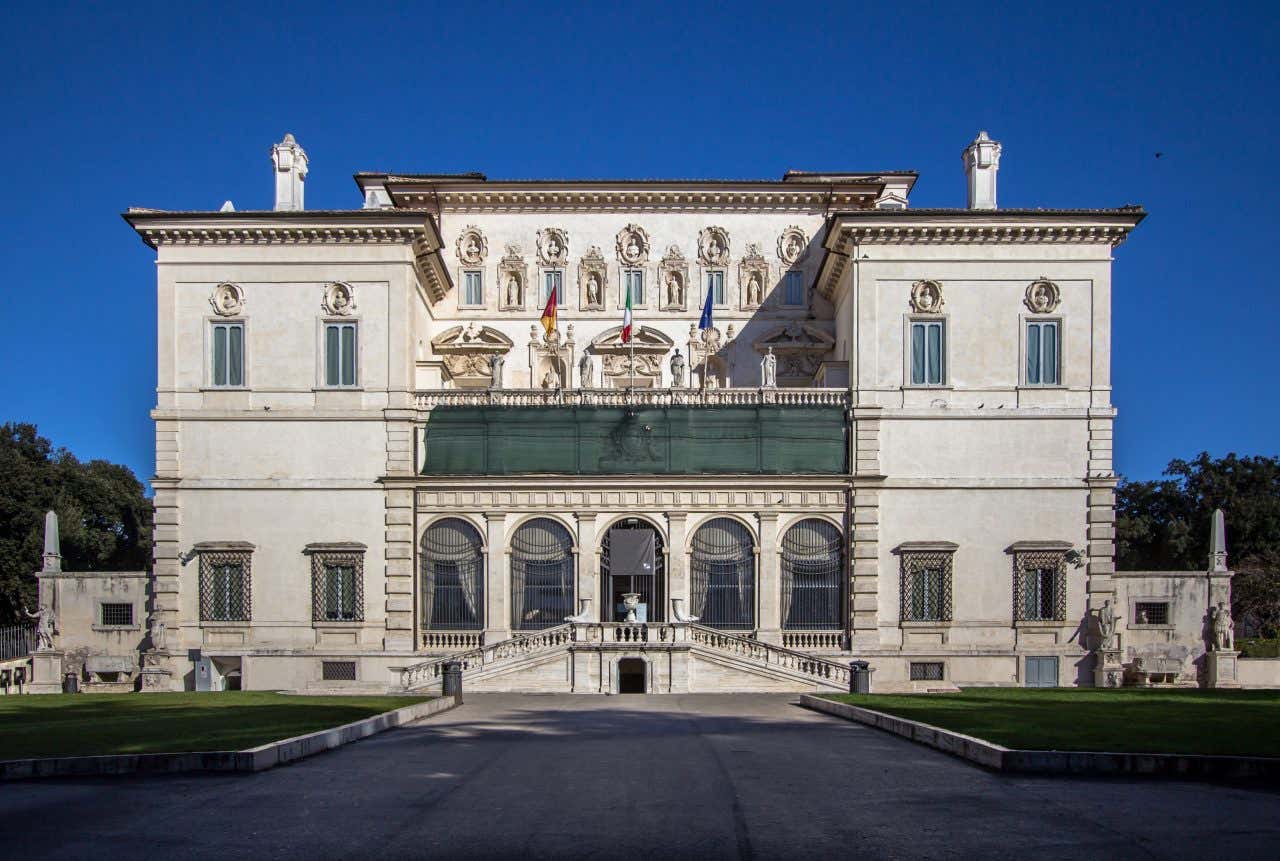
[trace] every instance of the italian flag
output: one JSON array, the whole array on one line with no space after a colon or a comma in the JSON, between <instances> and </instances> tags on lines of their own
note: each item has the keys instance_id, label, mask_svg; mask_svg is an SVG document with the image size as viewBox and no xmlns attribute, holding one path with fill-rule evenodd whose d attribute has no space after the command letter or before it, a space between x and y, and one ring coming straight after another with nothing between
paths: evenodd
<instances>
[{"instance_id":1,"label":"italian flag","mask_svg":"<svg viewBox=\"0 0 1280 861\"><path fill-rule=\"evenodd\" d=\"M557 314L556 295L559 290L552 290L545 307L540 321L547 334L550 335L557 327Z\"/></svg>"},{"instance_id":2,"label":"italian flag","mask_svg":"<svg viewBox=\"0 0 1280 861\"><path fill-rule=\"evenodd\" d=\"M629 343L632 338L632 330L633 326L632 313L632 302L631 291L628 284L626 291L626 304L624 313L621 337L622 344Z\"/></svg>"}]
</instances>

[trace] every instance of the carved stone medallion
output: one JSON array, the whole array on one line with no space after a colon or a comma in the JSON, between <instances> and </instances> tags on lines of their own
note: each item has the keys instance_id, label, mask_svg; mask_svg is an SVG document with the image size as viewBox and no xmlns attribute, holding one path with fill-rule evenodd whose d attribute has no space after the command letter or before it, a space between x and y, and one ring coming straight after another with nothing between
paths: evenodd
<instances>
[{"instance_id":1,"label":"carved stone medallion","mask_svg":"<svg viewBox=\"0 0 1280 861\"><path fill-rule=\"evenodd\" d=\"M800 227L792 225L784 229L779 237L777 245L779 259L789 265L793 265L803 258L807 252L809 239L805 232Z\"/></svg>"},{"instance_id":2,"label":"carved stone medallion","mask_svg":"<svg viewBox=\"0 0 1280 861\"><path fill-rule=\"evenodd\" d=\"M740 307L744 310L756 309L762 306L769 279L769 266L761 251L758 243L748 243L747 252L740 262L739 271Z\"/></svg>"},{"instance_id":3,"label":"carved stone medallion","mask_svg":"<svg viewBox=\"0 0 1280 861\"><path fill-rule=\"evenodd\" d=\"M934 313L940 313L944 303L941 284L933 280L921 280L913 284L910 296L910 301L913 312L925 314Z\"/></svg>"},{"instance_id":4,"label":"carved stone medallion","mask_svg":"<svg viewBox=\"0 0 1280 861\"><path fill-rule=\"evenodd\" d=\"M568 233L562 229L551 227L537 231L537 247L539 259L544 266L563 266L568 260Z\"/></svg>"},{"instance_id":5,"label":"carved stone medallion","mask_svg":"<svg viewBox=\"0 0 1280 861\"><path fill-rule=\"evenodd\" d=\"M354 291L350 285L342 282L335 282L325 286L323 294L322 307L326 314L336 316L347 316L354 312L355 306Z\"/></svg>"},{"instance_id":6,"label":"carved stone medallion","mask_svg":"<svg viewBox=\"0 0 1280 861\"><path fill-rule=\"evenodd\" d=\"M1056 284L1046 279L1042 278L1033 282L1028 286L1024 300L1026 306L1032 313L1043 314L1052 313L1059 306L1061 299L1060 289Z\"/></svg>"},{"instance_id":7,"label":"carved stone medallion","mask_svg":"<svg viewBox=\"0 0 1280 861\"><path fill-rule=\"evenodd\" d=\"M723 228L716 226L710 226L705 228L700 232L698 241L699 259L704 266L724 266L728 263L730 252L729 238L727 233Z\"/></svg>"},{"instance_id":8,"label":"carved stone medallion","mask_svg":"<svg viewBox=\"0 0 1280 861\"><path fill-rule=\"evenodd\" d=\"M505 248L505 254L498 264L498 270L500 297L500 308L505 311L523 310L525 306L527 275L526 265L520 246L516 244L507 244Z\"/></svg>"},{"instance_id":9,"label":"carved stone medallion","mask_svg":"<svg viewBox=\"0 0 1280 861\"><path fill-rule=\"evenodd\" d=\"M650 247L649 238L645 230L637 225L629 224L620 231L616 239L616 250L619 261L625 265L630 266L639 265L647 261Z\"/></svg>"},{"instance_id":10,"label":"carved stone medallion","mask_svg":"<svg viewBox=\"0 0 1280 861\"><path fill-rule=\"evenodd\" d=\"M607 264L600 248L593 245L579 261L579 284L580 306L582 310L603 310L605 293L607 285Z\"/></svg>"},{"instance_id":11,"label":"carved stone medallion","mask_svg":"<svg viewBox=\"0 0 1280 861\"><path fill-rule=\"evenodd\" d=\"M677 245L673 244L668 248L659 265L659 304L662 310L671 311L683 311L687 306L687 299L689 279L688 263Z\"/></svg>"},{"instance_id":12,"label":"carved stone medallion","mask_svg":"<svg viewBox=\"0 0 1280 861\"><path fill-rule=\"evenodd\" d=\"M220 316L228 317L241 314L244 309L244 299L242 289L237 285L229 283L223 283L216 286L211 295L209 301L215 312Z\"/></svg>"},{"instance_id":13,"label":"carved stone medallion","mask_svg":"<svg viewBox=\"0 0 1280 861\"><path fill-rule=\"evenodd\" d=\"M487 241L479 228L469 224L459 236L456 243L456 251L458 259L465 265L475 266L483 264L488 252Z\"/></svg>"}]
</instances>

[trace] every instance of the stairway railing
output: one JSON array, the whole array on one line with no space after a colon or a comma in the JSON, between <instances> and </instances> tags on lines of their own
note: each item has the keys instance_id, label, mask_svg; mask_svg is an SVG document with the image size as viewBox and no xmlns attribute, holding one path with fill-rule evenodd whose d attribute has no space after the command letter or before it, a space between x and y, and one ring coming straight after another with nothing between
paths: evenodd
<instances>
[{"instance_id":1,"label":"stairway railing","mask_svg":"<svg viewBox=\"0 0 1280 861\"><path fill-rule=\"evenodd\" d=\"M463 672L485 668L534 654L567 646L573 639L572 625L566 624L539 631L521 634L497 643L454 654L433 659L404 668L400 672L401 685L405 690L425 687L443 680L445 664L455 662L461 663Z\"/></svg>"},{"instance_id":2,"label":"stairway railing","mask_svg":"<svg viewBox=\"0 0 1280 861\"><path fill-rule=\"evenodd\" d=\"M758 661L804 675L819 683L848 690L851 669L846 665L813 656L806 653L733 634L697 624L689 624L690 642L703 647Z\"/></svg>"}]
</instances>

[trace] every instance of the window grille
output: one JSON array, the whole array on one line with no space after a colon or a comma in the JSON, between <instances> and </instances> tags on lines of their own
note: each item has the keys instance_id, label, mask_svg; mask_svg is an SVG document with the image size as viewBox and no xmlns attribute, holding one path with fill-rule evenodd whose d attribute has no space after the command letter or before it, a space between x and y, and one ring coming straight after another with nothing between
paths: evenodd
<instances>
[{"instance_id":1,"label":"window grille","mask_svg":"<svg viewBox=\"0 0 1280 861\"><path fill-rule=\"evenodd\" d=\"M621 595L629 591L641 594L640 602L646 605L646 622L661 622L665 620L665 555L662 535L653 525L638 518L629 518L606 530L601 545L601 571L604 589L602 593L611 604L604 608L604 619L613 620L617 612L617 605L622 601ZM611 536L614 530L648 530L654 534L654 571L648 575L632 575L614 574L612 569Z\"/></svg>"},{"instance_id":2,"label":"window grille","mask_svg":"<svg viewBox=\"0 0 1280 861\"><path fill-rule=\"evenodd\" d=\"M1015 618L1020 621L1066 621L1066 581L1065 554L1060 551L1030 551L1014 553L1014 602Z\"/></svg>"},{"instance_id":3,"label":"window grille","mask_svg":"<svg viewBox=\"0 0 1280 861\"><path fill-rule=\"evenodd\" d=\"M915 681L940 681L944 679L944 662L910 662L910 680Z\"/></svg>"},{"instance_id":4,"label":"window grille","mask_svg":"<svg viewBox=\"0 0 1280 861\"><path fill-rule=\"evenodd\" d=\"M784 630L843 630L842 596L843 538L840 528L824 520L813 518L803 520L789 528L783 538L780 570L781 578L781 615Z\"/></svg>"},{"instance_id":5,"label":"window grille","mask_svg":"<svg viewBox=\"0 0 1280 861\"><path fill-rule=\"evenodd\" d=\"M911 385L942 385L946 379L945 364L945 326L943 320L923 320L912 322L910 327L911 337Z\"/></svg>"},{"instance_id":6,"label":"window grille","mask_svg":"<svg viewBox=\"0 0 1280 861\"><path fill-rule=\"evenodd\" d=\"M1138 625L1168 625L1169 613L1169 604L1165 602L1134 602L1134 623Z\"/></svg>"},{"instance_id":7,"label":"window grille","mask_svg":"<svg viewBox=\"0 0 1280 861\"><path fill-rule=\"evenodd\" d=\"M133 626L133 603L103 603L100 610L101 618L100 624L104 626Z\"/></svg>"},{"instance_id":8,"label":"window grille","mask_svg":"<svg viewBox=\"0 0 1280 861\"><path fill-rule=\"evenodd\" d=\"M514 630L536 630L562 624L566 616L573 614L575 563L572 538L564 526L549 518L536 518L521 525L512 538L511 555L512 624Z\"/></svg>"},{"instance_id":9,"label":"window grille","mask_svg":"<svg viewBox=\"0 0 1280 861\"><path fill-rule=\"evenodd\" d=\"M716 628L749 630L755 627L755 564L754 541L746 527L736 520L721 517L713 519L699 527L692 538L691 571L691 605L693 615L698 616L703 624Z\"/></svg>"},{"instance_id":10,"label":"window grille","mask_svg":"<svg viewBox=\"0 0 1280 861\"><path fill-rule=\"evenodd\" d=\"M205 551L200 554L201 621L249 621L251 617L251 553L247 551Z\"/></svg>"},{"instance_id":11,"label":"window grille","mask_svg":"<svg viewBox=\"0 0 1280 861\"><path fill-rule=\"evenodd\" d=\"M904 621L951 621L952 614L953 551L902 551L900 562L900 618Z\"/></svg>"},{"instance_id":12,"label":"window grille","mask_svg":"<svg viewBox=\"0 0 1280 861\"><path fill-rule=\"evenodd\" d=\"M322 661L322 681L356 681L356 663L352 661Z\"/></svg>"},{"instance_id":13,"label":"window grille","mask_svg":"<svg viewBox=\"0 0 1280 861\"><path fill-rule=\"evenodd\" d=\"M785 282L785 304L791 306L799 306L805 304L803 273L798 271L790 271L786 273Z\"/></svg>"},{"instance_id":14,"label":"window grille","mask_svg":"<svg viewBox=\"0 0 1280 861\"><path fill-rule=\"evenodd\" d=\"M363 571L364 554L362 549L338 549L326 550L309 548L312 564L313 621L319 622L330 621L364 621Z\"/></svg>"},{"instance_id":15,"label":"window grille","mask_svg":"<svg viewBox=\"0 0 1280 861\"><path fill-rule=\"evenodd\" d=\"M432 524L423 536L421 564L421 610L423 627L429 630L481 630L484 626L484 581L485 563L481 535L471 524L459 518L445 518Z\"/></svg>"},{"instance_id":16,"label":"window grille","mask_svg":"<svg viewBox=\"0 0 1280 861\"><path fill-rule=\"evenodd\" d=\"M244 328L242 323L220 323L212 326L212 357L211 384L215 387L239 387L244 385Z\"/></svg>"},{"instance_id":17,"label":"window grille","mask_svg":"<svg viewBox=\"0 0 1280 861\"><path fill-rule=\"evenodd\" d=\"M357 381L357 338L356 325L351 323L325 325L325 386L355 386Z\"/></svg>"},{"instance_id":18,"label":"window grille","mask_svg":"<svg viewBox=\"0 0 1280 861\"><path fill-rule=\"evenodd\" d=\"M464 272L464 289L463 304L475 306L482 305L484 301L483 292L483 278L481 270L469 270Z\"/></svg>"},{"instance_id":19,"label":"window grille","mask_svg":"<svg viewBox=\"0 0 1280 861\"><path fill-rule=\"evenodd\" d=\"M1029 321L1027 325L1026 340L1026 385L1056 385L1059 381L1059 325L1057 321Z\"/></svg>"}]
</instances>

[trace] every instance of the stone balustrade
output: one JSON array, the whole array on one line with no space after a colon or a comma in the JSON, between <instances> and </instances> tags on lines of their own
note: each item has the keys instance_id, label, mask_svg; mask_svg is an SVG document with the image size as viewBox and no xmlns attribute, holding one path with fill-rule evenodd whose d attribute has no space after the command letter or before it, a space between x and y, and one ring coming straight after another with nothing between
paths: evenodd
<instances>
[{"instance_id":1,"label":"stone balustrade","mask_svg":"<svg viewBox=\"0 0 1280 861\"><path fill-rule=\"evenodd\" d=\"M722 388L718 389L650 388L629 389L435 389L415 392L415 404L418 409L430 409L438 407L480 406L532 407L547 406L660 407L671 406L741 406L764 405L799 406L848 406L848 390L841 388Z\"/></svg>"},{"instance_id":2,"label":"stone balustrade","mask_svg":"<svg viewBox=\"0 0 1280 861\"><path fill-rule=\"evenodd\" d=\"M851 671L847 665L815 657L806 653L772 645L743 636L731 634L700 625L689 624L689 639L692 644L793 671L812 678L816 682L837 686L847 689Z\"/></svg>"},{"instance_id":3,"label":"stone balustrade","mask_svg":"<svg viewBox=\"0 0 1280 861\"><path fill-rule=\"evenodd\" d=\"M436 651L455 651L476 649L483 645L483 633L478 631L423 631L421 635L421 647L427 650Z\"/></svg>"},{"instance_id":4,"label":"stone balustrade","mask_svg":"<svg viewBox=\"0 0 1280 861\"><path fill-rule=\"evenodd\" d=\"M844 634L840 631L784 631L782 637L784 647L804 651L822 650L827 651L842 651L844 647Z\"/></svg>"}]
</instances>

